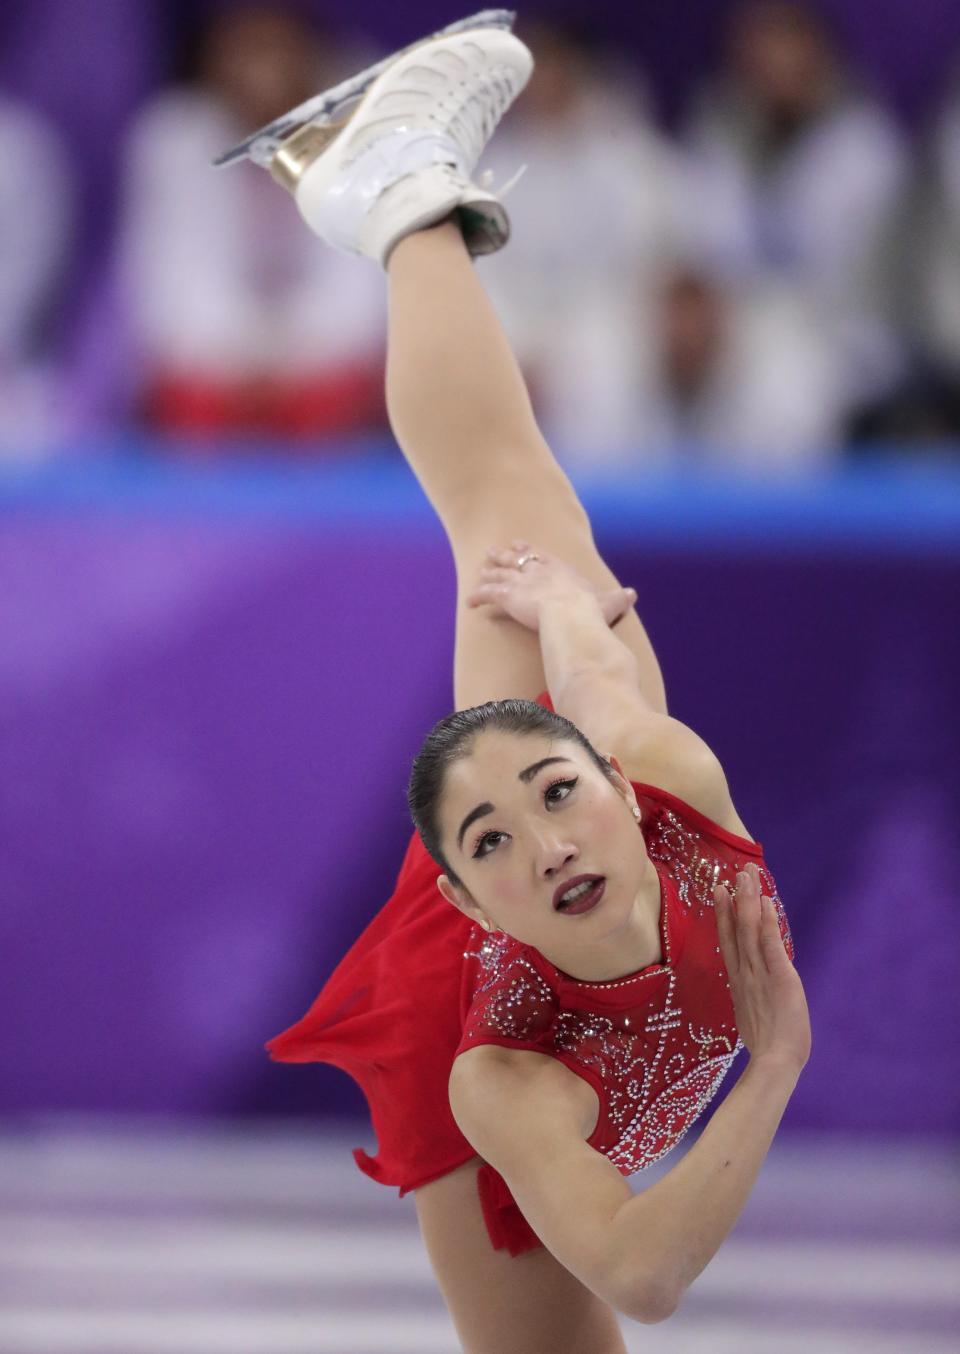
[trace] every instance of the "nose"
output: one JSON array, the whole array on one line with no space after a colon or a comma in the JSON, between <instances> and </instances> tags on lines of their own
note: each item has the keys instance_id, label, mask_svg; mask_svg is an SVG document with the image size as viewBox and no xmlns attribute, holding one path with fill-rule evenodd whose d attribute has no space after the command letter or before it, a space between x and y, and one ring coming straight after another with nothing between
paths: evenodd
<instances>
[{"instance_id":1,"label":"nose","mask_svg":"<svg viewBox=\"0 0 960 1354\"><path fill-rule=\"evenodd\" d=\"M565 837L556 832L540 828L535 831L535 855L538 877L547 880L557 877L579 856L579 849Z\"/></svg>"}]
</instances>

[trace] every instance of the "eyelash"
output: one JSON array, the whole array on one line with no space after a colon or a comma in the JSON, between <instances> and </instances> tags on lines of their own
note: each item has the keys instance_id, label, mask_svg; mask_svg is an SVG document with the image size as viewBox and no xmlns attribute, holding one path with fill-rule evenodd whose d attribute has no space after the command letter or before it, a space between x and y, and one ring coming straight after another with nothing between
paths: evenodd
<instances>
[{"instance_id":1,"label":"eyelash","mask_svg":"<svg viewBox=\"0 0 960 1354\"><path fill-rule=\"evenodd\" d=\"M565 795L552 801L548 798L552 790L559 787L574 788L578 781L578 777L571 778L558 778L551 782L544 790L544 803L563 803L570 795ZM472 854L472 858L477 859L483 858L491 852L481 850L488 837L506 835L495 831L488 830L481 835L476 842Z\"/></svg>"}]
</instances>

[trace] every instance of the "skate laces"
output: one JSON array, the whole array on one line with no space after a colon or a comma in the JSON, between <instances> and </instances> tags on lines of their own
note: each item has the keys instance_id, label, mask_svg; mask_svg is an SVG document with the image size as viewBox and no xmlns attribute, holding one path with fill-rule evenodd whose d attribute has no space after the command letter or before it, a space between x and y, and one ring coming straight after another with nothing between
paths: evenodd
<instances>
[{"instance_id":1,"label":"skate laces","mask_svg":"<svg viewBox=\"0 0 960 1354\"><path fill-rule=\"evenodd\" d=\"M479 185L483 190L494 194L501 199L511 192L529 167L525 162L509 179L498 188L494 188L494 172L490 169L484 170L479 177Z\"/></svg>"},{"instance_id":2,"label":"skate laces","mask_svg":"<svg viewBox=\"0 0 960 1354\"><path fill-rule=\"evenodd\" d=\"M469 145L468 154L475 164L504 113L516 96L516 81L513 71L508 67L502 66L478 73L474 78L473 87L468 97L455 112L451 121L459 124Z\"/></svg>"}]
</instances>

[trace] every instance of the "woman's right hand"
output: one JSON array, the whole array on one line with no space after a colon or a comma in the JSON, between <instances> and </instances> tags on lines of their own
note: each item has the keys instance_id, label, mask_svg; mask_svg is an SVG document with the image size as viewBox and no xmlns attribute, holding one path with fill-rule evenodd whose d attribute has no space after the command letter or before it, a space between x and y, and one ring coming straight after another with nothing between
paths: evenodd
<instances>
[{"instance_id":1,"label":"woman's right hand","mask_svg":"<svg viewBox=\"0 0 960 1354\"><path fill-rule=\"evenodd\" d=\"M775 906L770 898L761 894L759 869L752 863L737 875L736 904L724 884L714 890L719 942L728 975L738 1031L752 1058L773 1057L795 1066L798 1075L810 1056L811 1036L809 1013L801 980L783 945Z\"/></svg>"},{"instance_id":2,"label":"woman's right hand","mask_svg":"<svg viewBox=\"0 0 960 1354\"><path fill-rule=\"evenodd\" d=\"M547 600L560 600L585 595L595 600L606 624L611 627L632 608L637 599L635 589L617 586L606 589L596 588L573 568L555 556L537 550L524 541L514 540L510 549L495 547L489 550L473 591L466 596L468 607L489 606L493 617L509 617L529 629L538 632L540 607Z\"/></svg>"}]
</instances>

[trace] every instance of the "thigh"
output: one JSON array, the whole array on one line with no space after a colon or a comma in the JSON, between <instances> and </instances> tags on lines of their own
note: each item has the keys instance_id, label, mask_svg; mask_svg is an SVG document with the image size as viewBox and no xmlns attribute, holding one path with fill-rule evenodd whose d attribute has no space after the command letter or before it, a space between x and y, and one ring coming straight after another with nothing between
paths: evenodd
<instances>
[{"instance_id":1,"label":"thigh","mask_svg":"<svg viewBox=\"0 0 960 1354\"><path fill-rule=\"evenodd\" d=\"M463 1166L415 1192L418 1219L428 1254L465 1354L623 1354L627 1354L616 1313L575 1278L544 1248L515 1257L492 1248L484 1221L475 1182L481 1161L477 1156Z\"/></svg>"},{"instance_id":2,"label":"thigh","mask_svg":"<svg viewBox=\"0 0 960 1354\"><path fill-rule=\"evenodd\" d=\"M555 465L537 477L512 479L497 476L494 501L482 500L445 520L456 564L458 589L454 675L454 700L457 709L508 697L534 698L546 687L537 635L510 620L492 618L488 608L470 609L463 599L472 591L487 550L493 545L507 545L513 539L524 539L565 560L598 588L613 588L618 581L597 550L587 516L566 477ZM662 676L652 646L636 612L632 611L617 624L616 635L637 657L641 691L652 710L667 712ZM632 579L628 582L642 594L642 583Z\"/></svg>"}]
</instances>

